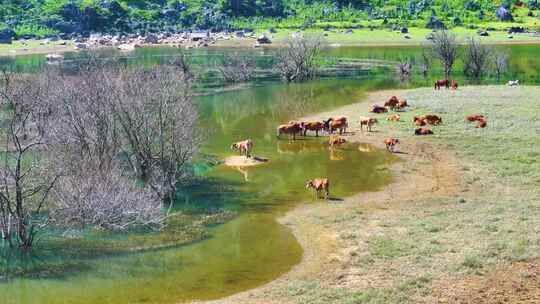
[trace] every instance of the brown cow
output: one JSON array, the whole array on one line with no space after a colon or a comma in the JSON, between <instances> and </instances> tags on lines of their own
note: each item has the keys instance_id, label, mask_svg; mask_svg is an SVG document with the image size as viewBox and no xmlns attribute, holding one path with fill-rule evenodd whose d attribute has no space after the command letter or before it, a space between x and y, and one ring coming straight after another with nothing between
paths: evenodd
<instances>
[{"instance_id":1,"label":"brown cow","mask_svg":"<svg viewBox=\"0 0 540 304\"><path fill-rule=\"evenodd\" d=\"M388 111L389 110L385 107L374 104L373 106L372 104L372 108L370 112L379 114L382 113L387 113Z\"/></svg>"},{"instance_id":2,"label":"brown cow","mask_svg":"<svg viewBox=\"0 0 540 304\"><path fill-rule=\"evenodd\" d=\"M486 118L482 115L475 114L471 115L465 117L466 121L470 122L474 122L480 120L480 119L484 119Z\"/></svg>"},{"instance_id":3,"label":"brown cow","mask_svg":"<svg viewBox=\"0 0 540 304\"><path fill-rule=\"evenodd\" d=\"M347 118L342 116L341 117L329 118L328 120L324 121L324 127L327 132L331 134L336 130L339 130L339 134L342 135L346 130L348 126Z\"/></svg>"},{"instance_id":4,"label":"brown cow","mask_svg":"<svg viewBox=\"0 0 540 304\"><path fill-rule=\"evenodd\" d=\"M389 108L393 110L394 109L399 106L399 101L397 97L396 96L392 96L386 103L385 101L384 107Z\"/></svg>"},{"instance_id":5,"label":"brown cow","mask_svg":"<svg viewBox=\"0 0 540 304\"><path fill-rule=\"evenodd\" d=\"M451 83L451 89L453 90L457 90L458 88L458 83L454 80L452 80Z\"/></svg>"},{"instance_id":6,"label":"brown cow","mask_svg":"<svg viewBox=\"0 0 540 304\"><path fill-rule=\"evenodd\" d=\"M447 79L443 80L437 80L434 85L435 90L440 90L443 86L447 88L447 90L450 86L450 81Z\"/></svg>"},{"instance_id":7,"label":"brown cow","mask_svg":"<svg viewBox=\"0 0 540 304\"><path fill-rule=\"evenodd\" d=\"M331 147L336 146L343 144L347 142L346 139L338 136L339 137L330 137L329 142L329 144Z\"/></svg>"},{"instance_id":8,"label":"brown cow","mask_svg":"<svg viewBox=\"0 0 540 304\"><path fill-rule=\"evenodd\" d=\"M300 125L303 130L303 135L306 136L308 130L311 131L315 131L316 135L317 138L320 130L321 131L324 130L324 123L322 122L301 122Z\"/></svg>"},{"instance_id":9,"label":"brown cow","mask_svg":"<svg viewBox=\"0 0 540 304\"><path fill-rule=\"evenodd\" d=\"M385 144L387 150L393 153L396 145L400 143L399 139L395 138L388 138L384 140L384 144Z\"/></svg>"},{"instance_id":10,"label":"brown cow","mask_svg":"<svg viewBox=\"0 0 540 304\"><path fill-rule=\"evenodd\" d=\"M402 99L404 100L400 100L397 107L401 110L409 106L406 99Z\"/></svg>"},{"instance_id":11,"label":"brown cow","mask_svg":"<svg viewBox=\"0 0 540 304\"><path fill-rule=\"evenodd\" d=\"M487 125L487 120L483 115L479 115L475 114L474 115L470 115L466 117L466 121L471 122L477 122L476 128L485 128Z\"/></svg>"},{"instance_id":12,"label":"brown cow","mask_svg":"<svg viewBox=\"0 0 540 304\"><path fill-rule=\"evenodd\" d=\"M306 189L310 189L311 188L315 190L315 194L317 199L320 198L320 192L323 191L325 192L325 198L328 199L329 195L329 180L326 178L317 178L319 179L315 179L306 181Z\"/></svg>"},{"instance_id":13,"label":"brown cow","mask_svg":"<svg viewBox=\"0 0 540 304\"><path fill-rule=\"evenodd\" d=\"M431 129L423 128L418 128L416 129L415 130L415 135L429 135L433 134L433 131L429 130Z\"/></svg>"},{"instance_id":14,"label":"brown cow","mask_svg":"<svg viewBox=\"0 0 540 304\"><path fill-rule=\"evenodd\" d=\"M253 143L250 138L246 140L234 143L230 146L231 150L238 151L242 157L242 155L245 155L247 159L251 157L251 152L253 147Z\"/></svg>"},{"instance_id":15,"label":"brown cow","mask_svg":"<svg viewBox=\"0 0 540 304\"><path fill-rule=\"evenodd\" d=\"M363 126L367 126L366 127L369 133L370 132L372 131L372 126L379 122L378 121L376 118L366 117L360 117L360 125L362 133L363 131Z\"/></svg>"},{"instance_id":16,"label":"brown cow","mask_svg":"<svg viewBox=\"0 0 540 304\"><path fill-rule=\"evenodd\" d=\"M477 123L476 128L483 128L487 127L487 120L483 118L478 120L477 119Z\"/></svg>"},{"instance_id":17,"label":"brown cow","mask_svg":"<svg viewBox=\"0 0 540 304\"><path fill-rule=\"evenodd\" d=\"M302 133L302 129L299 123L295 122L291 123L278 126L277 131L277 135L278 139L282 134L288 134L289 136L292 135L294 141L296 138L296 134Z\"/></svg>"},{"instance_id":18,"label":"brown cow","mask_svg":"<svg viewBox=\"0 0 540 304\"><path fill-rule=\"evenodd\" d=\"M394 122L400 121L400 115L398 114L394 114L389 116L385 119L388 121L396 121Z\"/></svg>"},{"instance_id":19,"label":"brown cow","mask_svg":"<svg viewBox=\"0 0 540 304\"><path fill-rule=\"evenodd\" d=\"M426 115L418 117L416 115L413 119L413 122L418 126L422 126L426 124L426 123L432 125L438 125L442 123L442 119L440 116L429 114Z\"/></svg>"},{"instance_id":20,"label":"brown cow","mask_svg":"<svg viewBox=\"0 0 540 304\"><path fill-rule=\"evenodd\" d=\"M433 125L438 125L442 123L442 119L441 117L436 115L432 115L428 114L429 115L425 115L425 119L428 124Z\"/></svg>"},{"instance_id":21,"label":"brown cow","mask_svg":"<svg viewBox=\"0 0 540 304\"><path fill-rule=\"evenodd\" d=\"M419 116L421 117L414 116L413 119L413 123L417 126L425 126L427 123L425 119L425 116Z\"/></svg>"}]
</instances>

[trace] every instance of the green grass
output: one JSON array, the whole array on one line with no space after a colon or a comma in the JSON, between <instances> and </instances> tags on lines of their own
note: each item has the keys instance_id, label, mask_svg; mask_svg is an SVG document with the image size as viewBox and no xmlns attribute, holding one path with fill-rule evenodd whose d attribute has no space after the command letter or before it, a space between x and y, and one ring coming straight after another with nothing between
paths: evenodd
<instances>
[{"instance_id":1,"label":"green grass","mask_svg":"<svg viewBox=\"0 0 540 304\"><path fill-rule=\"evenodd\" d=\"M371 30L366 28L362 29L354 29L352 33L347 33L341 29L334 29L329 31L325 31L320 29L308 29L302 32L309 34L320 34L325 35L325 39L328 44L336 46L351 46L374 45L418 45L428 43L426 36L433 31L429 29L413 27L409 29L409 34L410 39L406 39L404 34L388 29L377 29ZM504 23L504 27L499 31L492 31L488 37L480 37L477 33L477 29L469 29L462 27L453 28L452 32L456 34L457 38L460 43L465 43L468 37L475 37L488 44L509 43L540 43L540 37L535 36L528 34L514 34L511 40L505 30L509 25ZM280 43L298 29L278 29L277 33L271 34L266 31L266 29L257 30L257 35L265 34L271 36L274 43Z\"/></svg>"}]
</instances>

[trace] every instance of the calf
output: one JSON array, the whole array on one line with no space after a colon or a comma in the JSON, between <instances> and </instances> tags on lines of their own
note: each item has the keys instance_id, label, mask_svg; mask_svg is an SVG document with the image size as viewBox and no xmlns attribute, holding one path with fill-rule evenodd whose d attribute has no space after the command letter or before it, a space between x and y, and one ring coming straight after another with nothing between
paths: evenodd
<instances>
[{"instance_id":1,"label":"calf","mask_svg":"<svg viewBox=\"0 0 540 304\"><path fill-rule=\"evenodd\" d=\"M421 136L426 135L432 135L433 133L434 132L429 129L425 128L419 128L415 129L415 135Z\"/></svg>"},{"instance_id":2,"label":"calf","mask_svg":"<svg viewBox=\"0 0 540 304\"><path fill-rule=\"evenodd\" d=\"M385 144L387 150L393 153L396 145L400 143L399 139L395 138L388 138L384 140L384 144Z\"/></svg>"},{"instance_id":3,"label":"calf","mask_svg":"<svg viewBox=\"0 0 540 304\"><path fill-rule=\"evenodd\" d=\"M458 88L458 83L454 80L452 80L451 83L451 89L453 90L457 90Z\"/></svg>"},{"instance_id":4,"label":"calf","mask_svg":"<svg viewBox=\"0 0 540 304\"><path fill-rule=\"evenodd\" d=\"M319 179L315 179L306 181L306 189L310 189L311 188L315 190L315 194L317 199L320 198L320 192L323 191L325 192L325 198L328 199L329 195L329 180L326 178L317 178Z\"/></svg>"},{"instance_id":5,"label":"calf","mask_svg":"<svg viewBox=\"0 0 540 304\"><path fill-rule=\"evenodd\" d=\"M360 124L361 130L363 133L363 128L365 125L369 133L370 132L372 131L372 126L379 122L378 121L376 118L365 117L361 117L360 120Z\"/></svg>"}]
</instances>

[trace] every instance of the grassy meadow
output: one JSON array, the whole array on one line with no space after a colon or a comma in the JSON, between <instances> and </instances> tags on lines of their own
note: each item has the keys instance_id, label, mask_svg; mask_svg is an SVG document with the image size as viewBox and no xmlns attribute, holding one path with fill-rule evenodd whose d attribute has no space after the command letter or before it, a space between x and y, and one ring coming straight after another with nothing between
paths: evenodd
<instances>
[{"instance_id":1,"label":"grassy meadow","mask_svg":"<svg viewBox=\"0 0 540 304\"><path fill-rule=\"evenodd\" d=\"M338 258L340 267L336 268L336 278L293 280L277 291L277 295L290 299L297 303L468 303L475 289L461 286L463 281L483 282L493 277L493 272L501 267L512 272L513 265L522 262L535 263L540 255L540 168L538 142L540 138L540 122L537 118L540 108L537 97L540 93L540 87L471 86L462 88L455 92L445 90L436 92L429 88L404 91L403 95L412 106L409 111L401 113L401 122L388 122L380 115L375 137L395 136L417 148L425 144L436 146L435 151L451 151L455 156L455 162L444 164L456 171L461 180L457 192L435 197L404 198L406 202L392 207L393 201L376 202L380 211L367 213L362 201L352 201L354 207L345 215L341 212L333 215L315 214L312 220L337 233L344 256ZM429 113L442 115L443 125L432 128L436 135L429 137L413 138L412 116ZM399 169L401 177L440 157L435 153L420 154L418 148L412 152L403 148L403 153L415 153L416 164ZM482 114L488 118L488 128L478 130L473 123L465 123L464 117L471 114ZM506 290L501 286L493 287L510 302L516 298L506 296L516 291ZM517 272L519 280L527 281L527 273ZM494 298L488 297L480 303L494 303ZM360 115L374 115L366 111ZM415 181L404 181L414 186Z\"/></svg>"}]
</instances>

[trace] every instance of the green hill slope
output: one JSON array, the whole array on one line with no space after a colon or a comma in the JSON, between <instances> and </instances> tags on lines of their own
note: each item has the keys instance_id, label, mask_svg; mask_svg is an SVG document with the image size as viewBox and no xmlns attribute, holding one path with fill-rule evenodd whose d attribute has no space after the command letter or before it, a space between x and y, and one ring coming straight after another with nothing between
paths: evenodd
<instances>
[{"instance_id":1,"label":"green hill slope","mask_svg":"<svg viewBox=\"0 0 540 304\"><path fill-rule=\"evenodd\" d=\"M60 33L78 33L95 31L104 32L139 32L190 29L213 29L217 30L249 27L258 28L300 28L333 26L337 27L372 26L378 27L395 25L421 27L445 26L486 27L504 27L519 25L536 29L539 23L540 5L538 0L519 1L513 0L341 0L334 1L320 0L122 0L4 0L0 6L0 27L10 28L19 36L44 36Z\"/></svg>"}]
</instances>

